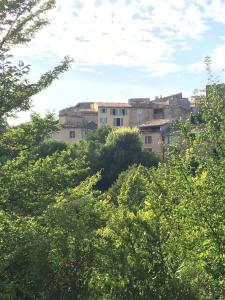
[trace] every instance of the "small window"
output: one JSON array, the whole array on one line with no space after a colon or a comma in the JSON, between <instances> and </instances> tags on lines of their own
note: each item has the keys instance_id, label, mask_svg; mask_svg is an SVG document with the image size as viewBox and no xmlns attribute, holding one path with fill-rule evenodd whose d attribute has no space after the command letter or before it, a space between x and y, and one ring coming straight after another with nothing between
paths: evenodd
<instances>
[{"instance_id":1,"label":"small window","mask_svg":"<svg viewBox=\"0 0 225 300\"><path fill-rule=\"evenodd\" d=\"M106 124L107 122L107 117L100 117L100 123L102 124Z\"/></svg>"},{"instance_id":2,"label":"small window","mask_svg":"<svg viewBox=\"0 0 225 300\"><path fill-rule=\"evenodd\" d=\"M110 113L112 114L110 115L118 115L118 109L112 108L114 109L111 109Z\"/></svg>"},{"instance_id":3,"label":"small window","mask_svg":"<svg viewBox=\"0 0 225 300\"><path fill-rule=\"evenodd\" d=\"M124 109L119 109L119 114L125 116L123 115L127 115L127 109L126 109L122 108Z\"/></svg>"},{"instance_id":4,"label":"small window","mask_svg":"<svg viewBox=\"0 0 225 300\"><path fill-rule=\"evenodd\" d=\"M101 108L100 109L100 113L107 113L107 108L103 107Z\"/></svg>"},{"instance_id":5,"label":"small window","mask_svg":"<svg viewBox=\"0 0 225 300\"><path fill-rule=\"evenodd\" d=\"M154 109L154 118L157 119L164 119L165 118L164 109L158 108L156 109Z\"/></svg>"},{"instance_id":6,"label":"small window","mask_svg":"<svg viewBox=\"0 0 225 300\"><path fill-rule=\"evenodd\" d=\"M113 126L123 126L123 118L114 118L113 121Z\"/></svg>"},{"instance_id":7,"label":"small window","mask_svg":"<svg viewBox=\"0 0 225 300\"><path fill-rule=\"evenodd\" d=\"M71 138L75 138L75 131L70 131L69 134L70 139Z\"/></svg>"},{"instance_id":8,"label":"small window","mask_svg":"<svg viewBox=\"0 0 225 300\"><path fill-rule=\"evenodd\" d=\"M152 136L145 136L145 144L151 144L152 142Z\"/></svg>"}]
</instances>

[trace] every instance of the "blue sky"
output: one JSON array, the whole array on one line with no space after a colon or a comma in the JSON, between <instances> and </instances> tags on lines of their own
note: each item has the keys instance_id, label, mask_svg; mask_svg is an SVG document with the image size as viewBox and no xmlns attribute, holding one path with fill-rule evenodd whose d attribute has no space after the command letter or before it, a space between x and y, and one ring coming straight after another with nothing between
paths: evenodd
<instances>
[{"instance_id":1,"label":"blue sky","mask_svg":"<svg viewBox=\"0 0 225 300\"><path fill-rule=\"evenodd\" d=\"M32 65L31 80L37 79L39 75L55 66L66 54L74 58L74 62L69 71L61 76L51 87L34 97L32 110L43 114L48 110L57 112L63 108L74 105L78 102L99 100L110 101L125 101L132 97L149 97L153 100L156 95L165 96L174 93L183 92L183 97L190 97L195 89L202 89L206 83L207 79L204 63L204 57L209 55L212 59L215 72L219 75L221 81L224 81L225 57L225 1L216 0L94 0L62 0L57 2L56 8L47 14L51 23L37 34L34 40L27 45L16 46L14 50L15 58ZM19 115L17 122L28 120L29 113Z\"/></svg>"}]
</instances>

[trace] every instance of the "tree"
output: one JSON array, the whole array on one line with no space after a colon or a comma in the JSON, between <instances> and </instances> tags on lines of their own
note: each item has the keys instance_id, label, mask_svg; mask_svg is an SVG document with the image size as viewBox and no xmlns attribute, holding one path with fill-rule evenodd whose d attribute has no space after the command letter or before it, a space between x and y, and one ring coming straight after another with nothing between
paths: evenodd
<instances>
[{"instance_id":1,"label":"tree","mask_svg":"<svg viewBox=\"0 0 225 300\"><path fill-rule=\"evenodd\" d=\"M101 171L101 180L96 184L96 188L103 191L108 189L114 182L122 171L124 171L134 164L141 164L148 167L157 166L159 159L155 154L142 149L142 144L140 138L138 129L122 128L113 129L109 127L103 127L96 130L96 132L90 134L85 141L81 141L72 145L72 150L76 158L85 154L89 163L90 169L92 174Z\"/></svg>"},{"instance_id":2,"label":"tree","mask_svg":"<svg viewBox=\"0 0 225 300\"><path fill-rule=\"evenodd\" d=\"M91 142L91 141L96 143L103 144L106 142L107 137L112 130L112 127L106 125L101 127L96 130L92 131L87 134L86 139L87 141Z\"/></svg>"},{"instance_id":3,"label":"tree","mask_svg":"<svg viewBox=\"0 0 225 300\"><path fill-rule=\"evenodd\" d=\"M167 250L167 243L169 234L167 224L164 217L164 212L165 208L158 203L159 199L155 198L152 181L154 177L154 171L140 166L129 171L122 184L120 192L118 196L118 205L113 209L105 227L101 228L97 231L97 245L100 250L96 254L92 277L90 282L91 288L94 288L98 299L172 299L197 299L191 287L174 276L170 261L172 253ZM168 211L166 214L171 215Z\"/></svg>"},{"instance_id":4,"label":"tree","mask_svg":"<svg viewBox=\"0 0 225 300\"><path fill-rule=\"evenodd\" d=\"M36 153L38 156L39 157L44 157L53 155L54 153L63 151L68 149L69 148L67 143L66 142L55 140L49 139L47 140L46 140L42 143L39 146L36 151Z\"/></svg>"},{"instance_id":5,"label":"tree","mask_svg":"<svg viewBox=\"0 0 225 300\"><path fill-rule=\"evenodd\" d=\"M3 131L0 137L0 160L2 163L8 159L11 159L16 157L23 151L27 150L31 152L36 152L41 154L41 146L43 151L43 144L46 139L51 137L51 133L59 129L58 122L53 114L49 113L43 119L37 114L33 114L31 117L31 121L17 126L9 127ZM50 142L45 142L47 144Z\"/></svg>"},{"instance_id":6,"label":"tree","mask_svg":"<svg viewBox=\"0 0 225 300\"><path fill-rule=\"evenodd\" d=\"M150 169L132 168L127 172L121 174L118 180L108 192L105 197L111 197L116 205L111 214L105 227L101 228L97 231L97 241L99 252L96 253L94 266L90 285L95 291L98 299L215 299L219 300L224 298L224 232L225 226L224 222L225 188L224 182L225 172L225 116L224 95L221 91L221 87L216 84L211 84L203 101L201 112L201 122L195 122L195 126L191 120L179 123L178 143L169 147L168 159L164 162L160 163L157 169Z\"/></svg>"},{"instance_id":7,"label":"tree","mask_svg":"<svg viewBox=\"0 0 225 300\"><path fill-rule=\"evenodd\" d=\"M96 186L102 190L105 190L111 186L121 172L127 169L131 165L140 163L146 166L156 166L159 160L153 153L147 152L142 150L142 146L138 130L134 129L124 128L120 128L112 131L108 135L106 141L100 152L99 159L95 167L95 171L102 170L102 178Z\"/></svg>"},{"instance_id":8,"label":"tree","mask_svg":"<svg viewBox=\"0 0 225 300\"><path fill-rule=\"evenodd\" d=\"M95 255L95 230L100 226L104 226L110 210L110 206L104 201L99 201L98 193L93 191L92 187L98 179L98 175L83 181L80 185L73 188L66 189L60 193L52 195L52 199L53 205L49 205L44 212L39 217L29 216L22 216L2 211L0 213L0 239L5 242L0 244L0 278L1 282L0 291L0 297L3 299L41 299L45 300L50 299L62 300L77 299L93 299L88 288L93 259Z\"/></svg>"},{"instance_id":9,"label":"tree","mask_svg":"<svg viewBox=\"0 0 225 300\"><path fill-rule=\"evenodd\" d=\"M63 72L67 70L70 64L71 60L67 57L57 66L51 71L49 71L42 75L36 83L30 83L28 77L30 69L30 65L25 65L21 60L16 66L11 62L12 56L9 51L16 45L24 43L28 43L41 28L49 22L44 17L45 13L55 5L55 1L53 0L44 1L40 0L7 0L0 3L0 29L1 33L0 44L0 119L11 115L15 112L29 109L32 96L38 93L47 87Z\"/></svg>"}]
</instances>

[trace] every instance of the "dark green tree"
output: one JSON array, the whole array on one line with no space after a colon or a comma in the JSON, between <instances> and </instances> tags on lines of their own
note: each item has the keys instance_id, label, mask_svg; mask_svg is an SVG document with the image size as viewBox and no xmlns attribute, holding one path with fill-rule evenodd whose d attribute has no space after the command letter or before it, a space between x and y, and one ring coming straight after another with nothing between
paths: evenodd
<instances>
[{"instance_id":1,"label":"dark green tree","mask_svg":"<svg viewBox=\"0 0 225 300\"><path fill-rule=\"evenodd\" d=\"M159 159L152 153L143 150L138 130L135 129L123 128L112 130L112 132L107 136L106 142L101 149L99 157L100 157L95 167L97 171L102 170L102 178L96 186L102 190L105 190L111 186L121 172L125 170L130 166L134 164L142 164L145 166L157 166Z\"/></svg>"},{"instance_id":2,"label":"dark green tree","mask_svg":"<svg viewBox=\"0 0 225 300\"><path fill-rule=\"evenodd\" d=\"M87 141L96 143L103 144L106 142L107 137L112 130L112 127L108 126L102 126L96 130L92 131L87 134L86 139Z\"/></svg>"},{"instance_id":3,"label":"dark green tree","mask_svg":"<svg viewBox=\"0 0 225 300\"><path fill-rule=\"evenodd\" d=\"M50 156L57 152L60 152L68 149L69 147L67 143L66 142L55 140L49 139L47 140L46 140L39 145L35 151L35 152L40 158L43 157Z\"/></svg>"}]
</instances>

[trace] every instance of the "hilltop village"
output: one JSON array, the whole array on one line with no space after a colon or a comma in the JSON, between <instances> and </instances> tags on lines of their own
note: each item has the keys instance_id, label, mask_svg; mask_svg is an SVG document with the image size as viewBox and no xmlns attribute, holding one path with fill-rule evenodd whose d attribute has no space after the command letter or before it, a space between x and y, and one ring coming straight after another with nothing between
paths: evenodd
<instances>
[{"instance_id":1,"label":"hilltop village","mask_svg":"<svg viewBox=\"0 0 225 300\"><path fill-rule=\"evenodd\" d=\"M88 132L106 125L113 127L128 127L132 128L137 127L140 131L140 136L143 144L143 148L161 155L164 150L164 144L170 144L172 141L172 135L170 130L170 125L172 121L182 118L183 119L187 118L191 112L197 113L200 100L200 96L193 96L189 99L187 98L183 98L182 93L175 94L165 97L157 97L150 102L150 98L134 98L128 99L128 102L119 103L117 102L82 102L72 107L66 108L60 111L59 114L60 131L52 135L54 139L72 143L72 142L84 139Z\"/></svg>"}]
</instances>

